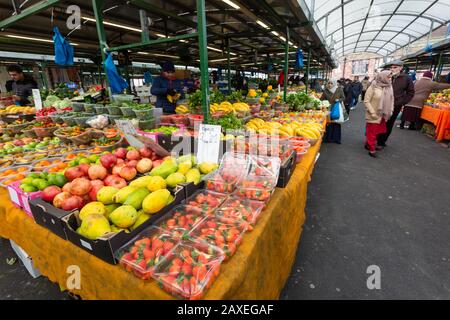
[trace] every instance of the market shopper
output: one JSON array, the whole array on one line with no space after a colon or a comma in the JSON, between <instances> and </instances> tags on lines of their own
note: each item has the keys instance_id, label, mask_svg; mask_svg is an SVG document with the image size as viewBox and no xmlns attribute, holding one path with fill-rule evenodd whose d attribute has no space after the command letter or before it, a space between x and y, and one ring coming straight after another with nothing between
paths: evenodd
<instances>
[{"instance_id":1,"label":"market shopper","mask_svg":"<svg viewBox=\"0 0 450 320\"><path fill-rule=\"evenodd\" d=\"M182 89L183 89L181 81L176 79L175 74L175 69L174 64L170 61L166 61L162 66L162 74L155 79L151 89L151 93L157 97L156 106L158 108L162 108L164 113L169 114L174 114L176 106L176 98L183 98L184 94Z\"/></svg>"},{"instance_id":2,"label":"market shopper","mask_svg":"<svg viewBox=\"0 0 450 320\"><path fill-rule=\"evenodd\" d=\"M340 81L343 88L344 96L345 94L344 104L347 114L350 114L351 106L352 100L353 102L353 97L352 84L350 79L345 79Z\"/></svg>"},{"instance_id":3,"label":"market shopper","mask_svg":"<svg viewBox=\"0 0 450 320\"><path fill-rule=\"evenodd\" d=\"M321 97L321 100L328 100L331 106L336 102L342 102L346 99L342 87L338 86L337 79L330 79L327 84L325 88ZM326 131L324 139L324 142L334 142L341 145L341 124L332 122L327 124Z\"/></svg>"},{"instance_id":4,"label":"market shopper","mask_svg":"<svg viewBox=\"0 0 450 320\"><path fill-rule=\"evenodd\" d=\"M408 130L415 130L419 127L421 122L420 117L423 105L428 98L432 91L436 90L440 90L450 88L450 84L438 83L433 81L433 73L429 71L426 71L421 79L417 80L414 86L415 93L411 101L404 106L402 114L400 128L404 130L405 122L410 122Z\"/></svg>"},{"instance_id":5,"label":"market shopper","mask_svg":"<svg viewBox=\"0 0 450 320\"><path fill-rule=\"evenodd\" d=\"M361 97L364 102L366 92L368 89L371 83L368 76L365 76L363 80L361 82L362 86L362 90Z\"/></svg>"},{"instance_id":6,"label":"market shopper","mask_svg":"<svg viewBox=\"0 0 450 320\"><path fill-rule=\"evenodd\" d=\"M396 120L401 110L404 105L408 104L413 97L415 92L414 89L414 84L410 76L402 72L403 66L403 61L397 60L390 63L390 70L393 74L392 81L393 90L394 94L394 110L392 115L386 123L386 132L377 136L377 142L378 146L385 147L388 139L391 133Z\"/></svg>"},{"instance_id":7,"label":"market shopper","mask_svg":"<svg viewBox=\"0 0 450 320\"><path fill-rule=\"evenodd\" d=\"M25 76L22 69L19 65L10 65L7 69L8 73L12 80L7 82L7 89L13 93L13 99L17 105L25 105L30 104L28 97L32 96L32 89L37 89L38 86L35 80L31 78Z\"/></svg>"},{"instance_id":8,"label":"market shopper","mask_svg":"<svg viewBox=\"0 0 450 320\"><path fill-rule=\"evenodd\" d=\"M352 96L351 105L350 109L352 110L356 108L356 104L357 105L359 100L359 96L361 95L363 88L358 76L355 76L353 81L351 84Z\"/></svg>"},{"instance_id":9,"label":"market shopper","mask_svg":"<svg viewBox=\"0 0 450 320\"><path fill-rule=\"evenodd\" d=\"M394 108L394 98L392 84L392 72L387 70L378 73L375 80L368 89L366 93L364 102L365 108L366 132L366 139L365 146L369 151L369 155L372 157L376 157L376 150L381 150L382 148L376 146L377 135L386 132L386 122L392 115Z\"/></svg>"}]
</instances>

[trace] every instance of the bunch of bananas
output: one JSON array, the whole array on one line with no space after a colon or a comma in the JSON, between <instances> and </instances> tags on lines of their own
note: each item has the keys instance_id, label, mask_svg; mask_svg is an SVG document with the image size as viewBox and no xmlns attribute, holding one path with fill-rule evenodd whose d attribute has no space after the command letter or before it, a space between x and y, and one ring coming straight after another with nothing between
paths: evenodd
<instances>
[{"instance_id":1,"label":"bunch of bananas","mask_svg":"<svg viewBox=\"0 0 450 320\"><path fill-rule=\"evenodd\" d=\"M5 114L32 114L36 112L36 110L34 107L20 106L15 105L11 105L2 110L0 110L0 113Z\"/></svg>"},{"instance_id":2,"label":"bunch of bananas","mask_svg":"<svg viewBox=\"0 0 450 320\"><path fill-rule=\"evenodd\" d=\"M178 105L175 110L176 113L179 114L185 114L189 113L189 108L187 106L183 105Z\"/></svg>"},{"instance_id":3,"label":"bunch of bananas","mask_svg":"<svg viewBox=\"0 0 450 320\"><path fill-rule=\"evenodd\" d=\"M168 102L173 103L175 103L181 96L181 94L179 93L174 94L176 95L167 95L167 98Z\"/></svg>"},{"instance_id":4,"label":"bunch of bananas","mask_svg":"<svg viewBox=\"0 0 450 320\"><path fill-rule=\"evenodd\" d=\"M257 118L252 118L246 125L246 129L251 132L262 134L273 135L278 135L283 137L298 136L302 136L306 137L310 139L319 139L321 136L321 132L322 128L320 124L314 122L302 123L295 121L288 123L282 124L278 122L267 122L261 119Z\"/></svg>"},{"instance_id":5,"label":"bunch of bananas","mask_svg":"<svg viewBox=\"0 0 450 320\"><path fill-rule=\"evenodd\" d=\"M231 104L230 102L226 101L220 104L220 105L216 103L211 105L210 108L211 113L222 112L226 114L233 113L245 113L250 111L250 107L245 103L237 103Z\"/></svg>"}]
</instances>

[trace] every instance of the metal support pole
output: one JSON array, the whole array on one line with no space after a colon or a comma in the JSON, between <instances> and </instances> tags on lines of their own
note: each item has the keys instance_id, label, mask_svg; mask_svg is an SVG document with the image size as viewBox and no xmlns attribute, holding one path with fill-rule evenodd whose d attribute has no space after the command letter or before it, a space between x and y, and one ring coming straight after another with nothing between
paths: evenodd
<instances>
[{"instance_id":1,"label":"metal support pole","mask_svg":"<svg viewBox=\"0 0 450 320\"><path fill-rule=\"evenodd\" d=\"M443 68L442 57L443 53L441 52L439 56L437 71L435 75L435 81L439 81L440 76Z\"/></svg>"},{"instance_id":2,"label":"metal support pole","mask_svg":"<svg viewBox=\"0 0 450 320\"><path fill-rule=\"evenodd\" d=\"M207 123L209 120L209 82L208 63L207 40L206 23L205 0L197 0L197 15L198 31L199 46L200 60L201 82L202 104L202 108L204 116L204 121Z\"/></svg>"},{"instance_id":3,"label":"metal support pole","mask_svg":"<svg viewBox=\"0 0 450 320\"><path fill-rule=\"evenodd\" d=\"M96 20L96 24L97 32L99 40L99 46L102 58L103 65L105 73L106 81L106 86L108 86L108 77L105 66L106 54L105 50L107 47L105 32L103 24L103 9L105 1L106 0L92 0L94 15ZM99 78L101 79L100 65L99 68ZM101 80L99 84L102 84ZM106 91L109 92L109 90Z\"/></svg>"},{"instance_id":4,"label":"metal support pole","mask_svg":"<svg viewBox=\"0 0 450 320\"><path fill-rule=\"evenodd\" d=\"M146 11L141 9L142 10L139 10L140 19L141 29L142 30L141 37L141 41L144 42L150 41L149 35L148 22Z\"/></svg>"},{"instance_id":5,"label":"metal support pole","mask_svg":"<svg viewBox=\"0 0 450 320\"><path fill-rule=\"evenodd\" d=\"M413 70L417 73L418 66L419 60L418 58L416 59L415 70Z\"/></svg>"},{"instance_id":6,"label":"metal support pole","mask_svg":"<svg viewBox=\"0 0 450 320\"><path fill-rule=\"evenodd\" d=\"M309 80L310 76L309 75L310 71L311 55L311 49L309 46L308 51L308 57L306 73L306 84L305 82L306 88L306 93L308 93L309 85Z\"/></svg>"},{"instance_id":7,"label":"metal support pole","mask_svg":"<svg viewBox=\"0 0 450 320\"><path fill-rule=\"evenodd\" d=\"M228 94L231 94L231 68L230 51L230 40L227 36L226 40L227 50L227 71L228 89Z\"/></svg>"},{"instance_id":8,"label":"metal support pole","mask_svg":"<svg viewBox=\"0 0 450 320\"><path fill-rule=\"evenodd\" d=\"M283 99L285 103L287 99L287 86L288 82L289 62L289 37L290 37L289 33L289 29L287 26L286 31L285 51L284 74L284 90Z\"/></svg>"}]
</instances>

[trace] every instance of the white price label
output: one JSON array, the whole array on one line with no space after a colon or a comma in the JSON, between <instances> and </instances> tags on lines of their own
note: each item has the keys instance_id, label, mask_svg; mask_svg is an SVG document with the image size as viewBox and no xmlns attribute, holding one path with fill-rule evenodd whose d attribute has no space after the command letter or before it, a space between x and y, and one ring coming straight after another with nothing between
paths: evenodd
<instances>
[{"instance_id":1,"label":"white price label","mask_svg":"<svg viewBox=\"0 0 450 320\"><path fill-rule=\"evenodd\" d=\"M198 146L197 157L199 163L207 161L207 162L211 162L218 163L219 158L220 144L221 130L221 126L213 125L199 124L198 142Z\"/></svg>"},{"instance_id":2,"label":"white price label","mask_svg":"<svg viewBox=\"0 0 450 320\"><path fill-rule=\"evenodd\" d=\"M34 103L36 110L41 110L42 108L42 102L40 93L39 89L32 89L32 92Z\"/></svg>"},{"instance_id":3,"label":"white price label","mask_svg":"<svg viewBox=\"0 0 450 320\"><path fill-rule=\"evenodd\" d=\"M121 132L122 130L122 132L130 145L136 148L140 148L144 146L143 143L138 140L135 136L139 135L138 134L132 122L128 120L116 120L116 125Z\"/></svg>"}]
</instances>

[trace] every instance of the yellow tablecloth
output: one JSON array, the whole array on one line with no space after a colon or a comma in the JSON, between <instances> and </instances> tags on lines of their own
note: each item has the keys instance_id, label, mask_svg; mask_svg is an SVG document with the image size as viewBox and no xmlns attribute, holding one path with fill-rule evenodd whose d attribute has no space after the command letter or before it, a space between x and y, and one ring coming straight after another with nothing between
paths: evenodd
<instances>
[{"instance_id":1,"label":"yellow tablecloth","mask_svg":"<svg viewBox=\"0 0 450 320\"><path fill-rule=\"evenodd\" d=\"M222 266L220 275L205 295L204 299L277 299L291 271L305 218L305 209L307 187L320 146L319 141L297 166L287 187L282 189L277 188L254 230L245 235L242 242L234 256ZM124 271L121 266L108 264L69 242L58 237L36 223L22 211L14 207L10 201L6 189L1 189L0 194L0 237L12 239L19 245L33 258L35 265L43 275L65 287L69 276L66 269L72 265L79 266L81 271L81 289L72 291L85 299L169 299L173 297L160 289L154 281L145 282Z\"/></svg>"}]
</instances>

